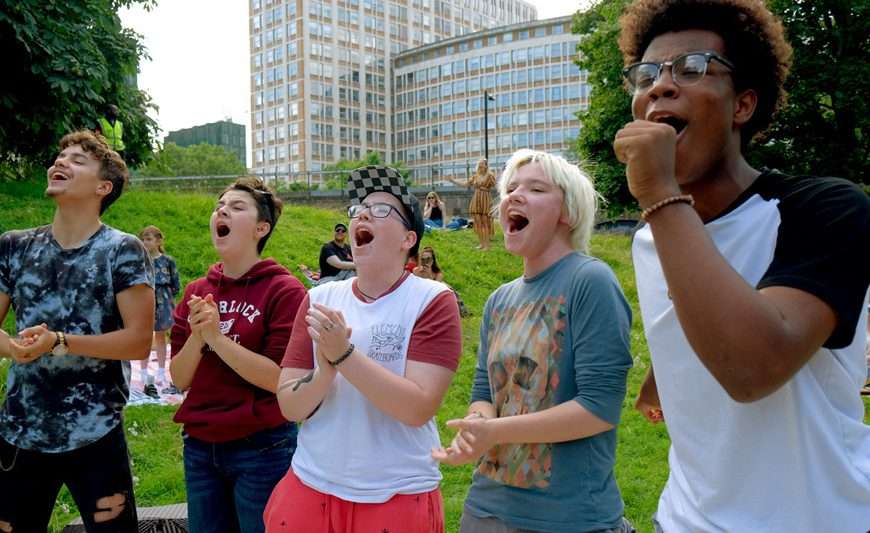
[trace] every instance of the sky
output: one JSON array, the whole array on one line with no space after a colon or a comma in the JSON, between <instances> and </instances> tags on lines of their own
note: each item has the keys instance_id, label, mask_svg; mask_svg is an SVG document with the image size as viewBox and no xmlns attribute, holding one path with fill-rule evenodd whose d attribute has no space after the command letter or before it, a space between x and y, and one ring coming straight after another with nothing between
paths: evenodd
<instances>
[{"instance_id":1,"label":"sky","mask_svg":"<svg viewBox=\"0 0 870 533\"><path fill-rule=\"evenodd\" d=\"M138 80L139 87L149 93L160 111L152 114L161 130L160 141L170 131L194 126L228 118L249 128L250 116L248 26L248 2L244 0L159 0L157 6L148 12L141 8L123 9L120 14L123 25L142 35L150 59L141 62ZM538 19L571 14L580 8L580 0L565 1L551 0L526 0L538 8Z\"/></svg>"}]
</instances>

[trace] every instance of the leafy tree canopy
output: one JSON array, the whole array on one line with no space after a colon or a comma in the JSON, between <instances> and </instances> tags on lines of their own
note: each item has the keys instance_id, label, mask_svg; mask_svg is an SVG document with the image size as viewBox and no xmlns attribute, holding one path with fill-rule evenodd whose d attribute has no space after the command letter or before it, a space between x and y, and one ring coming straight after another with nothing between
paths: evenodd
<instances>
[{"instance_id":1,"label":"leafy tree canopy","mask_svg":"<svg viewBox=\"0 0 870 533\"><path fill-rule=\"evenodd\" d=\"M577 141L577 151L581 161L587 162L595 179L596 188L607 201L603 207L612 217L632 208L635 203L628 190L623 166L616 158L612 148L612 141L617 131L631 119L630 99L622 83L622 57L616 43L619 35L618 19L628 0L600 0L586 11L577 13L574 18L572 31L582 36L579 48L581 53L580 68L588 71L590 84L592 88L588 109L577 114L583 125Z\"/></svg>"},{"instance_id":2,"label":"leafy tree canopy","mask_svg":"<svg viewBox=\"0 0 870 533\"><path fill-rule=\"evenodd\" d=\"M0 0L0 50L4 51L4 73L0 81L0 158L23 168L28 164L43 165L53 157L58 141L64 134L77 129L95 127L107 104L118 105L123 123L128 165L133 166L151 154L151 138L156 134L156 124L145 114L153 105L147 95L136 87L135 80L140 58L147 57L140 36L131 30L123 28L116 12L119 8L136 4L152 7L156 0L79 0L68 2L37 0Z\"/></svg>"},{"instance_id":3,"label":"leafy tree canopy","mask_svg":"<svg viewBox=\"0 0 870 533\"><path fill-rule=\"evenodd\" d=\"M148 177L203 176L238 176L246 173L246 169L236 154L221 146L206 144L199 144L186 147L180 147L173 143L169 143L161 150L155 153L145 166L135 171L137 175Z\"/></svg>"},{"instance_id":4,"label":"leafy tree canopy","mask_svg":"<svg viewBox=\"0 0 870 533\"><path fill-rule=\"evenodd\" d=\"M870 87L870 0L768 0L769 7L782 19L794 51L794 64L786 86L789 96L788 104L775 118L766 135L750 147L746 155L752 165L774 167L786 172L841 176L867 186L870 181ZM636 203L628 192L623 166L615 157L611 144L617 131L631 119L630 97L623 88L621 73L622 58L617 45L619 32L618 19L629 0L598 0L588 10L575 14L573 31L582 35L580 68L588 70L592 92L589 109L578 114L583 125L576 147L580 159L590 162L598 189L608 201L605 207L611 216L637 209Z\"/></svg>"}]
</instances>

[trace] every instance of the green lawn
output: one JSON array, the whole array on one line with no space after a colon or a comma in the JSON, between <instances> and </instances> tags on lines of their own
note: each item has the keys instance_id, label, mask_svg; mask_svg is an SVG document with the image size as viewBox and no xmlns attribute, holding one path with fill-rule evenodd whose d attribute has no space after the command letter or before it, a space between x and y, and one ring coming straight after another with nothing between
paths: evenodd
<instances>
[{"instance_id":1,"label":"green lawn","mask_svg":"<svg viewBox=\"0 0 870 533\"><path fill-rule=\"evenodd\" d=\"M632 347L635 365L629 376L628 394L624 406L617 456L617 477L625 501L627 517L643 532L651 532L650 518L668 474L667 462L668 436L664 425L652 426L630 407L649 364L649 357L640 322L628 237L595 235L591 252L613 268L633 308ZM442 439L448 443L452 434L442 426L447 419L463 416L468 402L478 340L479 321L486 298L499 285L520 275L522 262L504 251L499 234L491 252L483 253L472 250L477 241L471 231L439 233L425 237L424 243L434 247L448 283L458 290L473 314L463 320L464 347L461 365L438 416ZM176 259L184 284L202 275L217 258L211 246L208 231L208 218L215 198L197 195L132 191L124 195L103 218L106 223L134 234L147 224L154 224L164 232L167 253ZM181 453L180 427L172 422L173 407L142 406L127 409L126 423L133 461L138 506L149 506L181 502L185 497ZM298 262L316 266L320 245L331 238L334 223L347 220L342 213L301 206L289 206L285 212L264 253L275 258L302 279L296 268ZM54 204L42 197L42 185L0 183L0 230L29 227L50 222ZM445 467L443 484L448 532L455 532L472 470L470 466L462 468ZM75 506L65 491L56 506L52 524L53 531L58 531L76 515ZM7 360L0 360L0 398L4 391ZM10 316L3 326L10 332L14 329Z\"/></svg>"}]
</instances>

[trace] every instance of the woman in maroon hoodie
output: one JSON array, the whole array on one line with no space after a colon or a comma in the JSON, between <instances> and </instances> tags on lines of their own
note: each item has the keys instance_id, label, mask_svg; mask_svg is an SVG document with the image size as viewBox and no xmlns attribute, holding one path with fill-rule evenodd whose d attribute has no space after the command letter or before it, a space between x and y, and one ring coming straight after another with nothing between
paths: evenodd
<instances>
[{"instance_id":1,"label":"woman in maroon hoodie","mask_svg":"<svg viewBox=\"0 0 870 533\"><path fill-rule=\"evenodd\" d=\"M282 203L258 178L240 178L220 195L210 220L211 237L221 262L211 266L206 277L191 282L175 311L171 338L173 359L170 368L176 386L188 392L174 419L184 425L184 461L190 529L194 532L261 532L264 528L262 514L271 491L289 467L296 440L296 427L282 416L275 395L280 371L279 364L289 339L297 309L306 294L303 285L282 266L271 259L261 260L260 255L280 216Z\"/></svg>"}]
</instances>

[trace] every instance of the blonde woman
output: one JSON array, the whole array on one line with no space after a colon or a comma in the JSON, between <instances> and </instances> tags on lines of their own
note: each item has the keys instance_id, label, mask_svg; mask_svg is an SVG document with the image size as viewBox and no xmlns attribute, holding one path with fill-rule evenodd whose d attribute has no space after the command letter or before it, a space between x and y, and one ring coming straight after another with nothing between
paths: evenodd
<instances>
[{"instance_id":1,"label":"blonde woman","mask_svg":"<svg viewBox=\"0 0 870 533\"><path fill-rule=\"evenodd\" d=\"M474 188L474 192L469 207L469 212L472 218L474 229L478 236L479 242L478 250L488 250L490 246L490 239L493 234L492 213L491 215L492 205L490 190L495 186L496 180L495 174L489 167L486 159L481 159L478 163L474 174L465 182L458 181L450 177L447 178L456 185Z\"/></svg>"},{"instance_id":2,"label":"blonde woman","mask_svg":"<svg viewBox=\"0 0 870 533\"><path fill-rule=\"evenodd\" d=\"M426 227L430 229L435 228L444 228L444 219L446 212L446 206L437 193L433 190L428 193L426 199L423 212L424 223Z\"/></svg>"}]
</instances>

